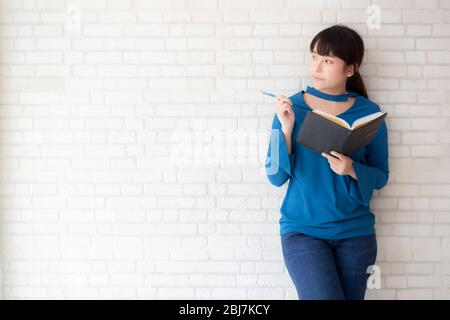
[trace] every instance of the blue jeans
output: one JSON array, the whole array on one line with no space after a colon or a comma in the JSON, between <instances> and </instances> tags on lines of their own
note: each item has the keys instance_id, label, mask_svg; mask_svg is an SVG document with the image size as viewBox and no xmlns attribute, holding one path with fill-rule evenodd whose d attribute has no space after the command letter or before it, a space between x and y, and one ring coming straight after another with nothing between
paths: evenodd
<instances>
[{"instance_id":1,"label":"blue jeans","mask_svg":"<svg viewBox=\"0 0 450 320\"><path fill-rule=\"evenodd\" d=\"M377 249L376 235L361 236L337 240L330 240L313 237L299 232L290 232L281 236L282 251L286 267L295 285L299 299L310 300L364 300L367 283L370 273L369 267L375 264Z\"/></svg>"}]
</instances>

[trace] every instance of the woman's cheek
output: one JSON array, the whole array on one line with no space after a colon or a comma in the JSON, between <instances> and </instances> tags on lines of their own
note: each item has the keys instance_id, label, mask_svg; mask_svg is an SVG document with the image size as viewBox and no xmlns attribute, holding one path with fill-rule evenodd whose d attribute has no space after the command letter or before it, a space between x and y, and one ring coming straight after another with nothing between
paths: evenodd
<instances>
[{"instance_id":1,"label":"woman's cheek","mask_svg":"<svg viewBox=\"0 0 450 320\"><path fill-rule=\"evenodd\" d=\"M333 66L329 66L326 70L325 72L327 81L330 83L336 84L340 83L342 75L339 72L338 68L336 68Z\"/></svg>"},{"instance_id":2,"label":"woman's cheek","mask_svg":"<svg viewBox=\"0 0 450 320\"><path fill-rule=\"evenodd\" d=\"M330 77L327 79L336 79L338 74L337 69L333 66L329 66L327 69L327 77Z\"/></svg>"}]
</instances>

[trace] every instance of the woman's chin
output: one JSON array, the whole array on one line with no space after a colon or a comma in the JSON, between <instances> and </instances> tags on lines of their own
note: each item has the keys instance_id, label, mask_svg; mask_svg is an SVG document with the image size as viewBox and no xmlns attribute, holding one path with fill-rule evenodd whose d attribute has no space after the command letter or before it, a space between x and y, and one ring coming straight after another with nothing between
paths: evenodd
<instances>
[{"instance_id":1,"label":"woman's chin","mask_svg":"<svg viewBox=\"0 0 450 320\"><path fill-rule=\"evenodd\" d=\"M326 86L323 80L319 80L312 78L312 82L314 87L319 90L320 89L324 89Z\"/></svg>"}]
</instances>

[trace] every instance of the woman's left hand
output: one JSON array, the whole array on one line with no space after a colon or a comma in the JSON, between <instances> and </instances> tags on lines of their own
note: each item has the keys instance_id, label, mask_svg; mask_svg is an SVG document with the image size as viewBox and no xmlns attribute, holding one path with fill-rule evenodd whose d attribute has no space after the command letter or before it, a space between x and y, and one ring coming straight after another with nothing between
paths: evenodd
<instances>
[{"instance_id":1,"label":"woman's left hand","mask_svg":"<svg viewBox=\"0 0 450 320\"><path fill-rule=\"evenodd\" d=\"M331 155L324 152L323 151L321 155L327 159L330 165L330 168L336 173L340 175L348 175L352 176L355 180L357 179L353 166L353 161L351 158L344 155L340 153L334 151L330 151Z\"/></svg>"}]
</instances>

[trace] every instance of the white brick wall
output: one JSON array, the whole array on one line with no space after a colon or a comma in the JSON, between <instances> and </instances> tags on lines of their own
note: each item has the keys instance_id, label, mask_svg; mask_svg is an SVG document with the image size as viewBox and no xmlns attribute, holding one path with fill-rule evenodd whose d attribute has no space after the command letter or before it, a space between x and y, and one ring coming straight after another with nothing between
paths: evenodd
<instances>
[{"instance_id":1,"label":"white brick wall","mask_svg":"<svg viewBox=\"0 0 450 320\"><path fill-rule=\"evenodd\" d=\"M266 150L265 139L251 142L258 134L267 134L274 111L274 103L259 94L260 88L290 95L298 90L308 71L308 45L317 32L333 23L344 23L360 32L368 49L362 70L371 98L389 113L391 179L386 187L375 194L372 206L376 213L379 248L377 263L381 271L381 289L368 290L368 299L450 299L450 40L450 0L315 1L285 0L113 0L1 0L0 5L0 46L1 240L3 298L133 298L137 299L182 298L249 298L297 299L296 292L283 264L278 233L279 208L286 188L271 187L261 170ZM203 156L178 164L172 156L179 143L173 136L182 129L190 130L192 139L208 133L213 142ZM240 147L230 139L223 155L214 156L214 129L220 136L240 132ZM370 4L380 9L381 28L371 30L366 23ZM192 147L209 145L206 138ZM232 155L243 157L221 161ZM202 163L210 155L212 162Z\"/></svg>"}]
</instances>

